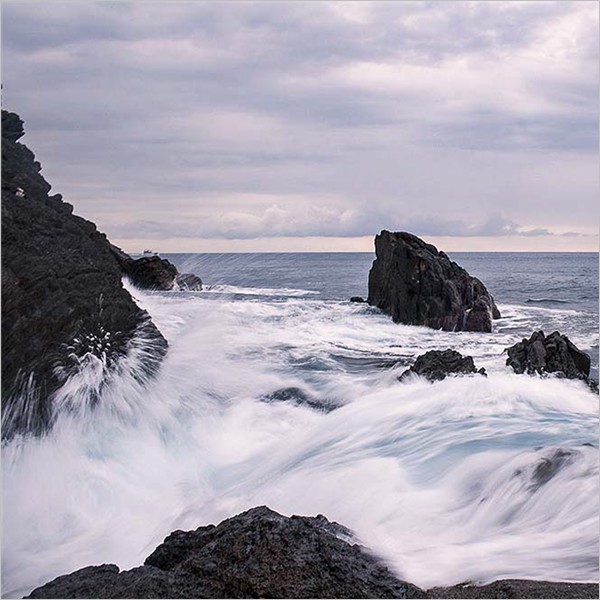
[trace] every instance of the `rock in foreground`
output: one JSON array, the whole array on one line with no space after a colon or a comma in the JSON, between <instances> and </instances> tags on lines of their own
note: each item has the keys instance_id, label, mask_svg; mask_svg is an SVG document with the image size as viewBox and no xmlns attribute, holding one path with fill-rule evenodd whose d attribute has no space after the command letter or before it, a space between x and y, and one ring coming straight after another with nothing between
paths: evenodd
<instances>
[{"instance_id":1,"label":"rock in foreground","mask_svg":"<svg viewBox=\"0 0 600 600\"><path fill-rule=\"evenodd\" d=\"M464 357L458 352L452 349L448 349L443 351L433 350L419 356L412 367L402 373L398 379L400 381L405 380L414 374L422 376L432 382L445 379L449 375L475 374L486 375L484 368L478 370L474 364L472 357L468 356Z\"/></svg>"},{"instance_id":2,"label":"rock in foreground","mask_svg":"<svg viewBox=\"0 0 600 600\"><path fill-rule=\"evenodd\" d=\"M29 598L424 598L426 593L414 585L399 580L377 559L360 546L351 543L351 532L342 526L329 521L324 517L285 517L263 506L253 509L224 521L216 527L211 525L189 532L175 531L147 558L143 567L119 573L115 565L89 567L61 577L33 591Z\"/></svg>"},{"instance_id":3,"label":"rock in foreground","mask_svg":"<svg viewBox=\"0 0 600 600\"><path fill-rule=\"evenodd\" d=\"M370 270L368 303L379 308L397 322L412 325L421 325L448 331L465 331L492 332L492 319L500 318L500 313L491 295L481 281L469 275L467 271L449 259L447 255L414 235L404 232L393 233L383 230L375 239L376 258Z\"/></svg>"},{"instance_id":4,"label":"rock in foreground","mask_svg":"<svg viewBox=\"0 0 600 600\"><path fill-rule=\"evenodd\" d=\"M512 367L516 373L539 374L553 373L561 377L572 379L581 379L593 387L594 383L589 377L591 361L589 356L580 350L565 336L556 331L546 337L542 330L533 333L529 339L525 338L520 342L507 349L508 355L506 364Z\"/></svg>"}]
</instances>

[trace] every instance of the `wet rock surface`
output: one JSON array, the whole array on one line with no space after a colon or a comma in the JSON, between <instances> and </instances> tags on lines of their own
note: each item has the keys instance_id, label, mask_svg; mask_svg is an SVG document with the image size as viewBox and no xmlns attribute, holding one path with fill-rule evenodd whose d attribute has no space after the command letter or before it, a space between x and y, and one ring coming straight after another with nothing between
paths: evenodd
<instances>
[{"instance_id":1,"label":"wet rock surface","mask_svg":"<svg viewBox=\"0 0 600 600\"><path fill-rule=\"evenodd\" d=\"M264 396L260 399L265 402L287 402L296 405L304 405L315 410L326 412L334 410L337 406L331 403L314 398L310 396L300 388L292 386L292 387L282 388Z\"/></svg>"},{"instance_id":2,"label":"wet rock surface","mask_svg":"<svg viewBox=\"0 0 600 600\"><path fill-rule=\"evenodd\" d=\"M443 351L433 350L419 356L411 367L402 373L398 379L400 381L404 381L413 375L419 375L424 377L430 381L439 381L444 379L449 375L458 375L473 374L486 375L484 368L477 369L471 356L464 356L452 349L448 349Z\"/></svg>"},{"instance_id":3,"label":"wet rock surface","mask_svg":"<svg viewBox=\"0 0 600 600\"><path fill-rule=\"evenodd\" d=\"M421 325L448 331L467 331L490 332L492 328L492 319L500 318L500 313L491 295L481 281L469 275L467 271L449 259L447 255L414 235L404 232L393 233L385 230L375 237L376 258L370 270L368 303L379 308L396 322L412 325Z\"/></svg>"},{"instance_id":4,"label":"wet rock surface","mask_svg":"<svg viewBox=\"0 0 600 600\"><path fill-rule=\"evenodd\" d=\"M132 339L141 336L147 341L149 350L139 377L149 376L154 372L167 348L166 341L145 312L136 305L121 283L122 272L105 235L99 232L93 223L72 214L72 206L64 202L59 194L49 196L51 187L40 174L41 167L30 150L18 141L24 133L21 119L13 113L2 111L2 375L3 417L2 437L8 437L17 432L41 433L52 421L51 397L69 375L76 373L85 357L96 356L108 370L125 354Z\"/></svg>"},{"instance_id":5,"label":"wet rock surface","mask_svg":"<svg viewBox=\"0 0 600 600\"><path fill-rule=\"evenodd\" d=\"M344 527L323 517L285 517L263 506L248 511L224 521L216 527L211 525L189 532L175 531L147 558L143 567L119 573L115 565L89 567L61 577L33 591L29 598L261 598L426 598L424 591L395 577L384 564L362 547L352 542L352 533Z\"/></svg>"},{"instance_id":6,"label":"wet rock surface","mask_svg":"<svg viewBox=\"0 0 600 600\"><path fill-rule=\"evenodd\" d=\"M506 364L512 367L517 374L554 374L560 377L583 380L591 387L597 391L597 382L589 378L591 361L590 357L574 345L568 337L556 331L546 337L542 331L535 331L529 339L525 338L520 342L506 349L508 356Z\"/></svg>"}]
</instances>

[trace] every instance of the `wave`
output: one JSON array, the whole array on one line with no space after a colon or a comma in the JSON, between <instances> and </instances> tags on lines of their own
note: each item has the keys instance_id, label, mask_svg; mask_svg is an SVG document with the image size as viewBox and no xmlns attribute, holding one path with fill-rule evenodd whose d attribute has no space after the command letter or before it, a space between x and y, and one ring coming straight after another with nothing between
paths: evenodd
<instances>
[{"instance_id":1,"label":"wave","mask_svg":"<svg viewBox=\"0 0 600 600\"><path fill-rule=\"evenodd\" d=\"M267 297L276 296L299 297L311 295L319 295L320 291L289 288L260 288L236 286L224 284L214 284L203 287L203 292L223 294L231 294L255 296L265 296Z\"/></svg>"},{"instance_id":2,"label":"wave","mask_svg":"<svg viewBox=\"0 0 600 600\"><path fill-rule=\"evenodd\" d=\"M566 300L557 299L549 298L529 298L524 302L529 303L539 303L562 304L567 304L570 303Z\"/></svg>"},{"instance_id":3,"label":"wave","mask_svg":"<svg viewBox=\"0 0 600 600\"><path fill-rule=\"evenodd\" d=\"M291 298L286 302L224 297L217 302L202 294L149 293L133 290L137 302L148 311L170 344L157 378L142 387L128 373L143 356L134 352L92 406L85 402L88 378L84 372L65 387L53 430L43 438L16 438L3 446L3 596L19 597L52 578L90 564L115 563L125 570L139 564L172 531L213 523L263 503L283 514L322 514L351 528L365 545L383 557L400 577L425 587L505 577L579 581L595 581L598 568L598 454L589 444L597 443L597 399L581 382L520 376L508 372L502 351L517 335L499 330L492 334L450 333L394 324L386 316L351 303ZM418 378L402 384L396 378L414 356L432 348L454 347L487 368L489 378L452 378L432 384Z\"/></svg>"}]
</instances>

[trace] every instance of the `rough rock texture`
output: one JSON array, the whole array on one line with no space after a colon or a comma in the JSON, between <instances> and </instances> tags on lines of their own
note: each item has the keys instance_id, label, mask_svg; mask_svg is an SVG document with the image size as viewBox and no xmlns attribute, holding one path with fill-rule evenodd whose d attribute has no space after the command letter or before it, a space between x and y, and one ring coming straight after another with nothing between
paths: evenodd
<instances>
[{"instance_id":1,"label":"rough rock texture","mask_svg":"<svg viewBox=\"0 0 600 600\"><path fill-rule=\"evenodd\" d=\"M165 290L169 290L173 288L178 272L176 267L166 259L163 259L158 256L145 256L137 259L130 259L122 263L123 272L130 278L134 285L144 289Z\"/></svg>"},{"instance_id":2,"label":"rough rock texture","mask_svg":"<svg viewBox=\"0 0 600 600\"><path fill-rule=\"evenodd\" d=\"M472 357L468 356L464 357L458 352L452 349L448 349L443 351L433 350L419 356L411 367L402 373L398 379L400 381L405 380L414 374L420 375L431 381L437 381L445 379L447 375L462 374L475 374L486 375L484 368L478 370L475 366Z\"/></svg>"},{"instance_id":3,"label":"rough rock texture","mask_svg":"<svg viewBox=\"0 0 600 600\"><path fill-rule=\"evenodd\" d=\"M376 258L369 273L369 291L368 302L393 317L393 321L413 325L421 325L448 331L474 331L491 332L493 319L501 317L493 299L481 281L473 277L432 245L411 234L404 232L393 233L383 230L375 239Z\"/></svg>"},{"instance_id":4,"label":"rough rock texture","mask_svg":"<svg viewBox=\"0 0 600 600\"><path fill-rule=\"evenodd\" d=\"M51 396L69 375L77 371L82 363L92 355L103 360L106 369L111 369L126 351L133 338L143 336L148 342L147 360L137 375L143 378L154 372L166 350L166 341L150 320L148 314L137 306L121 283L122 272L106 236L98 231L93 223L72 214L72 206L64 202L59 194L49 196L50 186L40 174L41 167L30 150L17 141L24 134L22 121L16 114L2 111L2 393L3 402L2 437L19 432L41 433L52 421Z\"/></svg>"},{"instance_id":5,"label":"rough rock texture","mask_svg":"<svg viewBox=\"0 0 600 600\"><path fill-rule=\"evenodd\" d=\"M580 350L565 336L556 331L546 337L542 330L533 333L529 339L525 338L520 342L506 349L508 353L506 364L512 367L516 373L539 374L553 373L561 377L572 379L580 379L589 384L593 389L598 384L589 378L591 360L589 356Z\"/></svg>"},{"instance_id":6,"label":"rough rock texture","mask_svg":"<svg viewBox=\"0 0 600 600\"><path fill-rule=\"evenodd\" d=\"M177 286L180 290L191 291L198 291L202 290L202 282L201 278L193 274L189 274L181 274L176 277L175 282Z\"/></svg>"},{"instance_id":7,"label":"rough rock texture","mask_svg":"<svg viewBox=\"0 0 600 600\"><path fill-rule=\"evenodd\" d=\"M285 517L263 506L253 509L224 521L216 527L211 525L189 532L175 531L146 559L144 567L120 573L114 564L87 568L57 579L33 591L29 598L316 598L424 598L426 594L417 587L397 579L382 563L361 547L351 543L351 532L339 524L330 522L324 517Z\"/></svg>"},{"instance_id":8,"label":"rough rock texture","mask_svg":"<svg viewBox=\"0 0 600 600\"><path fill-rule=\"evenodd\" d=\"M428 597L449 599L462 598L528 599L532 598L549 599L577 599L598 598L599 588L598 584L590 583L577 583L555 582L507 579L495 581L487 585L480 586L468 584L462 584L450 587L438 587L428 590Z\"/></svg>"}]
</instances>

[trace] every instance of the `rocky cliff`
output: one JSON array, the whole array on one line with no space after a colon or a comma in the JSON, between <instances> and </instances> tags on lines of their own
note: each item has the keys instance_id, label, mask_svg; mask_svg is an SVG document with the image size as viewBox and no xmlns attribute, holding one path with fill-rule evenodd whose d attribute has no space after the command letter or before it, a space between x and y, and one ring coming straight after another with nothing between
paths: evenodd
<instances>
[{"instance_id":1,"label":"rocky cliff","mask_svg":"<svg viewBox=\"0 0 600 600\"><path fill-rule=\"evenodd\" d=\"M49 195L51 187L40 173L41 167L30 150L18 141L24 134L23 123L17 114L2 111L2 434L6 438L17 432L42 433L53 421L52 396L66 379L91 361L98 360L105 372L110 372L127 352L134 340L144 342L146 359L135 374L141 380L153 374L166 350L167 342L144 311L137 306L122 285L123 268L114 252L122 252L110 244L105 235L97 230L94 224L73 214L73 207L62 200L61 194Z\"/></svg>"},{"instance_id":2,"label":"rocky cliff","mask_svg":"<svg viewBox=\"0 0 600 600\"><path fill-rule=\"evenodd\" d=\"M491 295L481 281L469 275L467 271L448 258L446 254L415 236L405 232L392 233L384 230L375 239L376 258L369 273L369 291L368 302L391 316L395 322L413 325L421 325L448 331L470 331L491 332L493 319L500 318L500 313Z\"/></svg>"}]
</instances>

